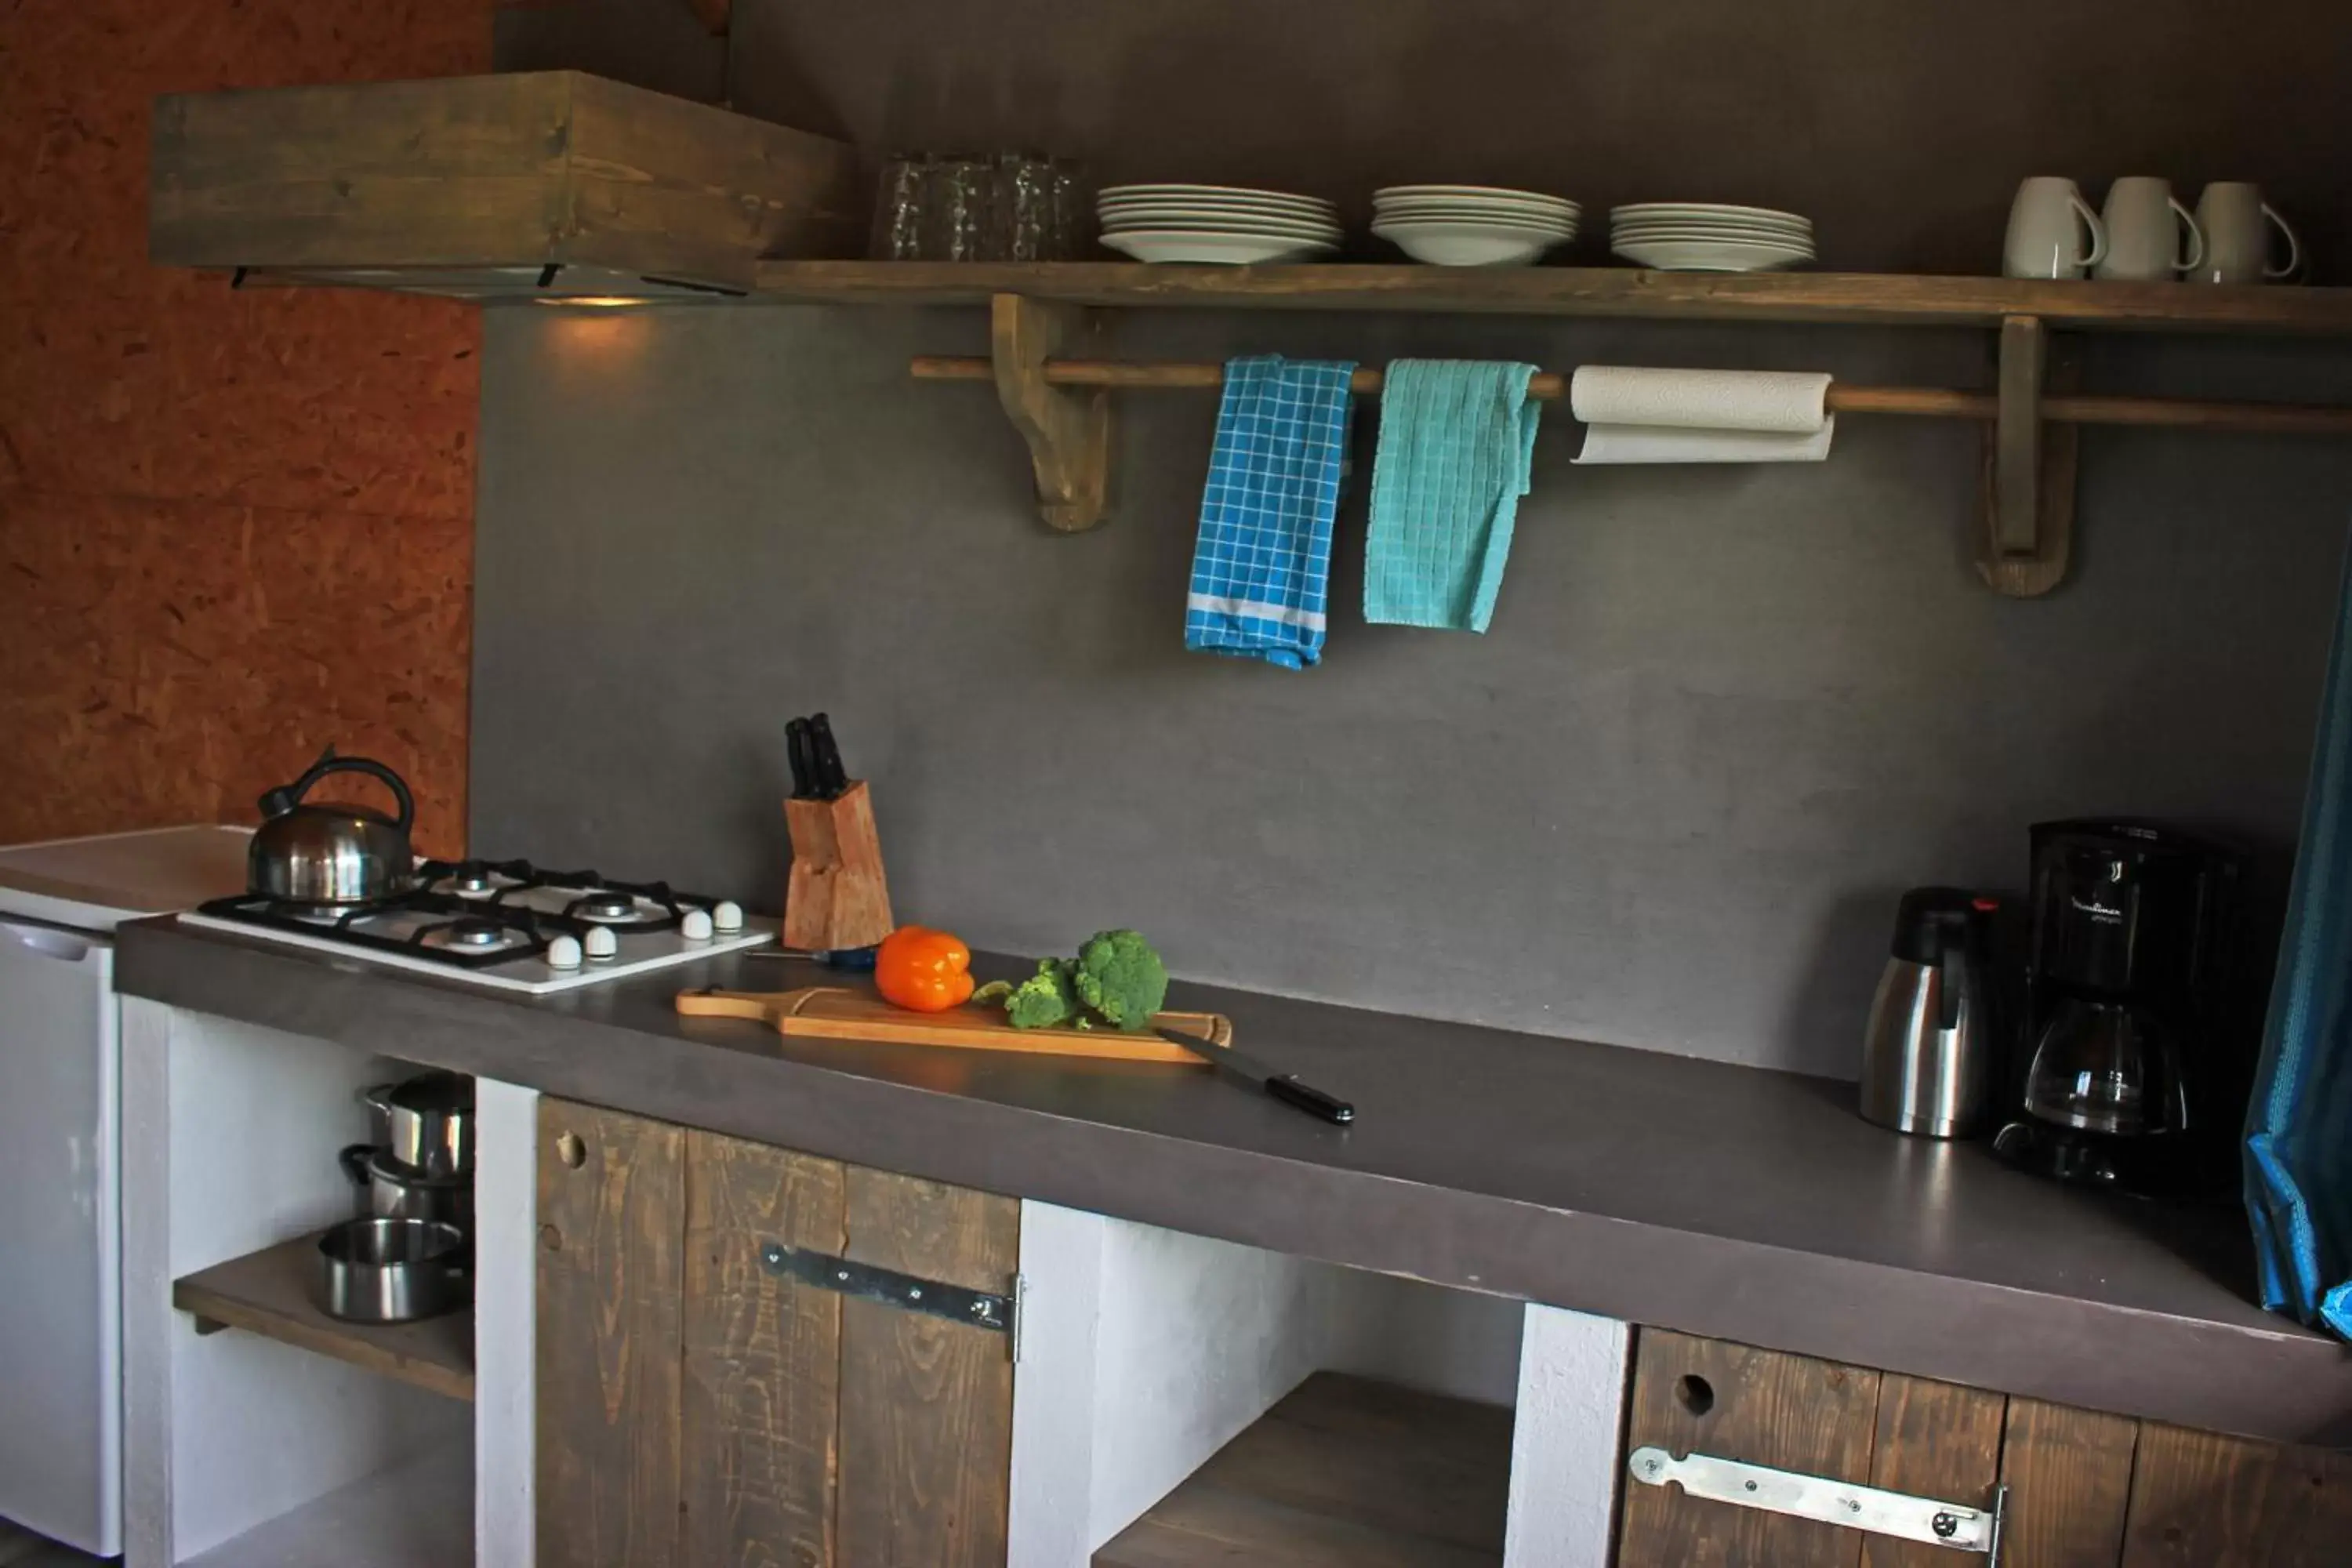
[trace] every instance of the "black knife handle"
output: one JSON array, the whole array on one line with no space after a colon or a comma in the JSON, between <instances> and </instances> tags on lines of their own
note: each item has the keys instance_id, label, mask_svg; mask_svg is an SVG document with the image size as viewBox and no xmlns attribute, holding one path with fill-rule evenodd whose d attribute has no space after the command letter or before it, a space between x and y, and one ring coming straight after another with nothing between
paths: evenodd
<instances>
[{"instance_id":1,"label":"black knife handle","mask_svg":"<svg viewBox=\"0 0 2352 1568\"><path fill-rule=\"evenodd\" d=\"M813 752L810 743L808 721L795 717L787 723L788 763L793 779L793 797L796 799L811 798L817 791L813 768Z\"/></svg>"},{"instance_id":2,"label":"black knife handle","mask_svg":"<svg viewBox=\"0 0 2352 1568\"><path fill-rule=\"evenodd\" d=\"M819 794L829 799L838 795L846 790L849 781L826 713L820 712L810 717L809 727L814 752L815 783Z\"/></svg>"},{"instance_id":3,"label":"black knife handle","mask_svg":"<svg viewBox=\"0 0 2352 1568\"><path fill-rule=\"evenodd\" d=\"M1302 1082L1294 1075L1282 1075L1266 1079L1264 1086L1267 1093L1277 1100L1336 1125L1350 1125L1354 1120L1355 1110L1351 1104Z\"/></svg>"}]
</instances>

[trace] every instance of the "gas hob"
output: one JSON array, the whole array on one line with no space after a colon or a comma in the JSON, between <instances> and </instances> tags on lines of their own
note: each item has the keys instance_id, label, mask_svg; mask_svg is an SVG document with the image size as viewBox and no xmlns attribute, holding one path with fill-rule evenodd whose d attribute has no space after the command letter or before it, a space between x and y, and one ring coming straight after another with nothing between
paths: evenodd
<instances>
[{"instance_id":1,"label":"gas hob","mask_svg":"<svg viewBox=\"0 0 2352 1568\"><path fill-rule=\"evenodd\" d=\"M677 892L663 882L627 882L590 871L544 871L529 861L421 862L406 892L352 910L322 910L248 895L212 900L180 917L182 921L503 990L540 994L562 991L770 942L775 937L775 923L748 915L733 901Z\"/></svg>"}]
</instances>

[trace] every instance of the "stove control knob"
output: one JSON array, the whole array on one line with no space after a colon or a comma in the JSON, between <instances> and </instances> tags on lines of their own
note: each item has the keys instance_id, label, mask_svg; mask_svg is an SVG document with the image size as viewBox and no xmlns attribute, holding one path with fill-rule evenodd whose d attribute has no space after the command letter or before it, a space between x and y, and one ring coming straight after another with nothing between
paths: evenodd
<instances>
[{"instance_id":1,"label":"stove control knob","mask_svg":"<svg viewBox=\"0 0 2352 1568\"><path fill-rule=\"evenodd\" d=\"M617 940L613 931L604 925L592 926L586 932L583 943L586 956L592 960L610 960L617 953Z\"/></svg>"},{"instance_id":2,"label":"stove control knob","mask_svg":"<svg viewBox=\"0 0 2352 1568\"><path fill-rule=\"evenodd\" d=\"M710 911L698 909L685 911L680 923L680 933L688 942L707 942L712 938L714 931L714 917Z\"/></svg>"},{"instance_id":3,"label":"stove control knob","mask_svg":"<svg viewBox=\"0 0 2352 1568\"><path fill-rule=\"evenodd\" d=\"M738 902L730 900L719 901L710 911L713 927L719 931L730 932L740 931L745 924L744 910Z\"/></svg>"},{"instance_id":4,"label":"stove control knob","mask_svg":"<svg viewBox=\"0 0 2352 1568\"><path fill-rule=\"evenodd\" d=\"M583 950L579 941L569 935L558 935L550 940L544 960L550 967L560 970L578 969L583 962Z\"/></svg>"}]
</instances>

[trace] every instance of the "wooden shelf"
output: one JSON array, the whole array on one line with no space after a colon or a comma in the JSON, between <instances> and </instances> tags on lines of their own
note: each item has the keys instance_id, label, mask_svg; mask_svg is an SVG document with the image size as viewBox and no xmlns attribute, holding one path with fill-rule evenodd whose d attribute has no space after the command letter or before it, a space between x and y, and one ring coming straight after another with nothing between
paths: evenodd
<instances>
[{"instance_id":1,"label":"wooden shelf","mask_svg":"<svg viewBox=\"0 0 2352 1568\"><path fill-rule=\"evenodd\" d=\"M355 1324L330 1317L313 1303L319 1268L316 1233L236 1258L174 1281L173 1306L198 1318L200 1332L206 1323L246 1331L351 1363L456 1399L474 1398L474 1319L471 1310L410 1323L381 1326Z\"/></svg>"},{"instance_id":2,"label":"wooden shelf","mask_svg":"<svg viewBox=\"0 0 2352 1568\"><path fill-rule=\"evenodd\" d=\"M1513 1419L1511 1411L1326 1372L1311 1377L1094 1556L1094 1568L1491 1568L1502 1561Z\"/></svg>"},{"instance_id":3,"label":"wooden shelf","mask_svg":"<svg viewBox=\"0 0 2352 1568\"><path fill-rule=\"evenodd\" d=\"M1580 317L1757 321L1997 328L2008 317L2036 316L2051 328L2328 336L2352 334L2352 289L1801 272L1720 275L1601 268L1456 268L1379 264L1244 268L1122 263L977 263L770 261L760 264L757 292L780 301L972 305L1006 293L1050 302L1095 307L1413 311Z\"/></svg>"}]
</instances>

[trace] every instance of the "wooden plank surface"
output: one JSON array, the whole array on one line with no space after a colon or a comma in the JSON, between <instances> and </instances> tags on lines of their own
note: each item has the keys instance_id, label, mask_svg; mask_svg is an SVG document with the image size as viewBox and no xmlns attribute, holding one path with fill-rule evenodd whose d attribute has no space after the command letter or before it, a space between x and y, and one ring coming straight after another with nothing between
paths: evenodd
<instances>
[{"instance_id":1,"label":"wooden plank surface","mask_svg":"<svg viewBox=\"0 0 2352 1568\"><path fill-rule=\"evenodd\" d=\"M1680 1457L1695 1452L1860 1482L1869 1480L1881 1379L1875 1371L1645 1328L1638 1335L1625 1451L1655 1444ZM1628 1479L1623 1489L1618 1568L1856 1568L1861 1542L1859 1531L1685 1496L1677 1486L1649 1486Z\"/></svg>"},{"instance_id":2,"label":"wooden plank surface","mask_svg":"<svg viewBox=\"0 0 2352 1568\"><path fill-rule=\"evenodd\" d=\"M841 1296L772 1275L760 1266L761 1247L772 1241L838 1255L844 1247L845 1174L838 1163L694 1131L687 1136L688 1207L682 1335L680 1563L751 1568L808 1568L833 1563Z\"/></svg>"},{"instance_id":3,"label":"wooden plank surface","mask_svg":"<svg viewBox=\"0 0 2352 1568\"><path fill-rule=\"evenodd\" d=\"M685 1132L674 1126L543 1097L539 1124L535 1510L539 1568L664 1568L678 1560L681 1253L685 1223Z\"/></svg>"},{"instance_id":4,"label":"wooden plank surface","mask_svg":"<svg viewBox=\"0 0 2352 1568\"><path fill-rule=\"evenodd\" d=\"M1877 1488L1990 1508L1999 1479L2006 1398L2000 1394L1897 1374L1881 1374L1870 1481ZM1948 1549L1871 1533L1862 1538L1861 1568L1953 1568L1954 1560Z\"/></svg>"},{"instance_id":5,"label":"wooden plank surface","mask_svg":"<svg viewBox=\"0 0 2352 1568\"><path fill-rule=\"evenodd\" d=\"M1383 264L1232 267L1118 263L977 263L770 261L760 267L758 291L769 300L817 302L979 304L998 293L1103 307L1385 310L1631 318L1786 321L1997 328L2009 316L2036 315L2053 328L2352 335L2352 289L2197 286L2177 284L1806 272L1717 275L1604 268L1455 268Z\"/></svg>"},{"instance_id":6,"label":"wooden plank surface","mask_svg":"<svg viewBox=\"0 0 2352 1568\"><path fill-rule=\"evenodd\" d=\"M1508 1410L1324 1372L1309 1378L1096 1555L1095 1568L1195 1568L1202 1564L1292 1565L1296 1568L1489 1568L1501 1562L1510 1463L1512 1416Z\"/></svg>"},{"instance_id":7,"label":"wooden plank surface","mask_svg":"<svg viewBox=\"0 0 2352 1568\"><path fill-rule=\"evenodd\" d=\"M2001 1459L2001 1479L2011 1488L2002 1542L2003 1568L2115 1568L2121 1554L2138 1423L2123 1417L2014 1397L2009 1400Z\"/></svg>"},{"instance_id":8,"label":"wooden plank surface","mask_svg":"<svg viewBox=\"0 0 2352 1568\"><path fill-rule=\"evenodd\" d=\"M181 1310L339 1360L457 1399L472 1400L475 1390L472 1310L406 1324L368 1325L346 1322L329 1316L317 1304L320 1267L317 1232L207 1268L173 1282L173 1304Z\"/></svg>"},{"instance_id":9,"label":"wooden plank surface","mask_svg":"<svg viewBox=\"0 0 2352 1568\"><path fill-rule=\"evenodd\" d=\"M2142 1423L2122 1557L2123 1568L2337 1568L2352 1562L2352 1455L2267 1444L2147 1422Z\"/></svg>"},{"instance_id":10,"label":"wooden plank surface","mask_svg":"<svg viewBox=\"0 0 2352 1568\"><path fill-rule=\"evenodd\" d=\"M845 1299L841 1303L840 1437L835 1568L1004 1568L1009 1497L1013 1364L1008 1336L869 1300ZM850 1166L846 1176L846 1258L973 1289L1005 1292L1018 1267L1018 1200Z\"/></svg>"}]
</instances>

